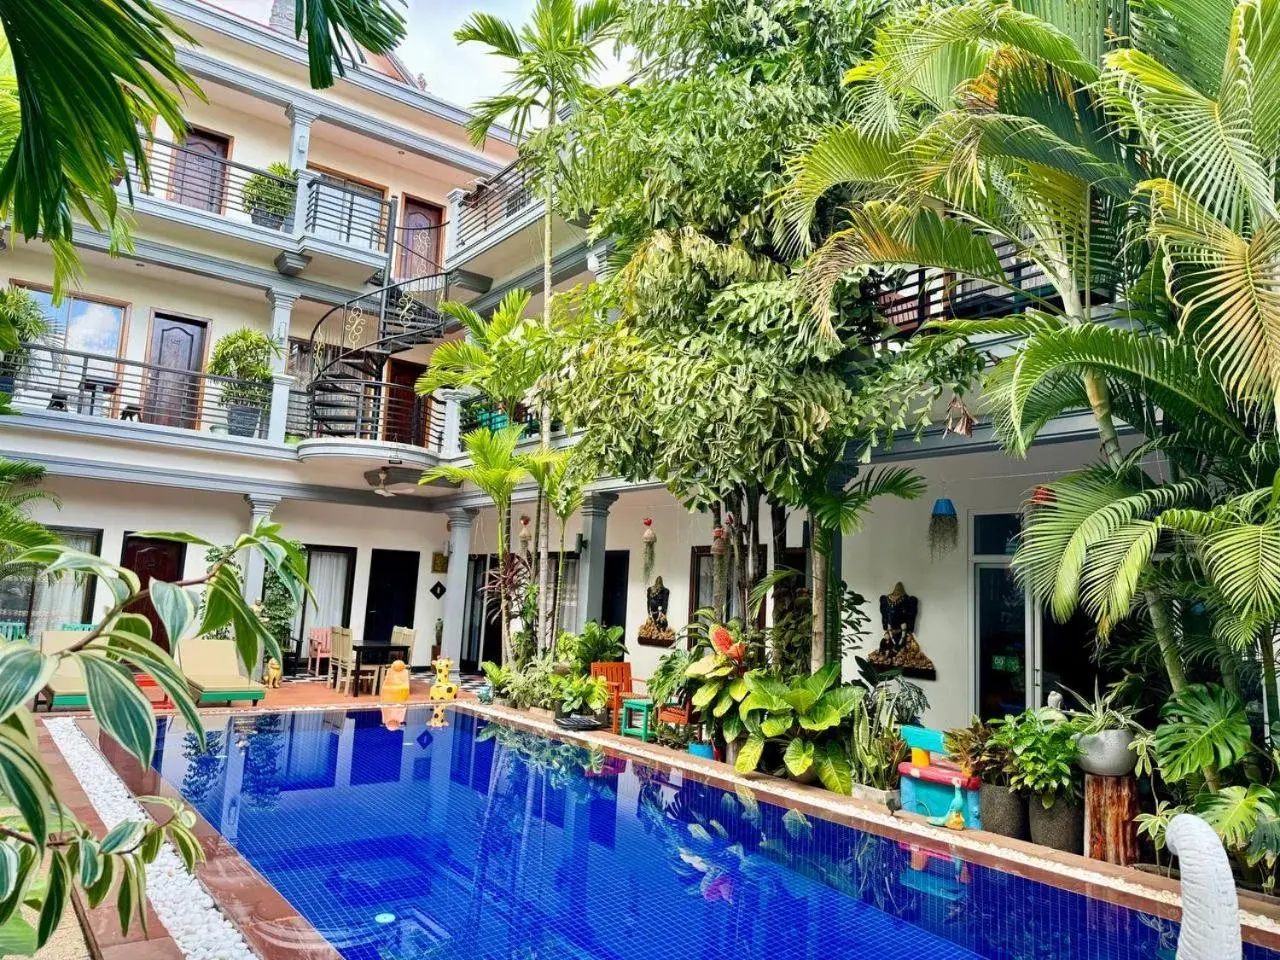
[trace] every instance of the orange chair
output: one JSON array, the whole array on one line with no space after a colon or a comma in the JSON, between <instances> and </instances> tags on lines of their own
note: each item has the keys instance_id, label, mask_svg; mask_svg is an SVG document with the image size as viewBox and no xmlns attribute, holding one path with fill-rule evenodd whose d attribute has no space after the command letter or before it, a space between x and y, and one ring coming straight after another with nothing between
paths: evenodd
<instances>
[{"instance_id":1,"label":"orange chair","mask_svg":"<svg viewBox=\"0 0 1280 960\"><path fill-rule=\"evenodd\" d=\"M633 688L633 680L630 662L593 662L590 667L590 675L604 677L608 686L612 728L613 734L619 734L621 721L622 703L624 699L636 698L638 694Z\"/></svg>"}]
</instances>

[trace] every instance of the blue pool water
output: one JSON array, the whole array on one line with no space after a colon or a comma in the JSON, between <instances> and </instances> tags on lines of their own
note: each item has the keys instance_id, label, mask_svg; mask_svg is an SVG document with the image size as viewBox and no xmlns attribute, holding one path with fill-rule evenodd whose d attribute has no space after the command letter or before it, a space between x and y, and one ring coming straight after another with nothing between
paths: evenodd
<instances>
[{"instance_id":1,"label":"blue pool water","mask_svg":"<svg viewBox=\"0 0 1280 960\"><path fill-rule=\"evenodd\" d=\"M616 759L448 711L446 728L428 728L429 710L410 710L403 728L388 729L379 710L233 716L211 734L214 749L202 756L181 720L162 720L154 765L348 960L655 960L825 960L829 958L1053 960L1153 960L1173 957L1174 924L973 864L947 859L916 860L896 842ZM1280 960L1280 955L1248 947L1247 960Z\"/></svg>"}]
</instances>

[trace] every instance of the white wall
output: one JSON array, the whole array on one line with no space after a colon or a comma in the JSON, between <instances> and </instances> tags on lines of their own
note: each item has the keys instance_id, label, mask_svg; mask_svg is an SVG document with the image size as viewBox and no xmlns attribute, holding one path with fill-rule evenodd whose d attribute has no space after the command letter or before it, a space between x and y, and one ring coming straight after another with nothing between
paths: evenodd
<instances>
[{"instance_id":1,"label":"white wall","mask_svg":"<svg viewBox=\"0 0 1280 960\"><path fill-rule=\"evenodd\" d=\"M145 530L190 531L217 543L228 543L249 527L249 507L240 496L154 486L51 476L42 486L61 503L39 502L33 512L43 523L102 530L102 557L117 563L121 561L125 533ZM283 535L305 542L357 548L352 600L351 624L356 641L362 638L372 552L376 548L421 551L415 607L417 638L412 657L413 666L429 663L435 621L442 613L441 603L428 592L436 580L444 581L444 574L431 574L431 552L445 549L445 516L417 511L348 506L312 501L282 500L272 517L284 525ZM202 548L188 547L183 576L200 576L207 568ZM95 617L111 606L108 591L100 588L95 599Z\"/></svg>"}]
</instances>

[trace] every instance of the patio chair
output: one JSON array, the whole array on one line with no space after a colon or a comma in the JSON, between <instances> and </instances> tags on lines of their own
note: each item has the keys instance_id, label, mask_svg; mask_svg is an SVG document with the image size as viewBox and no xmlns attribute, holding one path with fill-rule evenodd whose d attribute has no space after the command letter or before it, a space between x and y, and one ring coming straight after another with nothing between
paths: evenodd
<instances>
[{"instance_id":1,"label":"patio chair","mask_svg":"<svg viewBox=\"0 0 1280 960\"><path fill-rule=\"evenodd\" d=\"M17 641L27 639L25 622L20 621L0 621L0 640L9 641Z\"/></svg>"},{"instance_id":2,"label":"patio chair","mask_svg":"<svg viewBox=\"0 0 1280 960\"><path fill-rule=\"evenodd\" d=\"M367 678L371 687L380 667L362 664L359 677L354 677L354 658L352 634L349 628L339 627L331 627L331 639L329 677L334 688L351 690L351 684L356 683L355 693L359 691L359 684Z\"/></svg>"},{"instance_id":3,"label":"patio chair","mask_svg":"<svg viewBox=\"0 0 1280 960\"><path fill-rule=\"evenodd\" d=\"M96 626L92 623L64 622L59 625L59 632L87 632L92 631Z\"/></svg>"},{"instance_id":4,"label":"patio chair","mask_svg":"<svg viewBox=\"0 0 1280 960\"><path fill-rule=\"evenodd\" d=\"M197 703L230 703L234 701L248 701L255 704L265 696L265 686L243 675L235 642L231 640L216 640L197 638L189 638L179 642L177 660Z\"/></svg>"},{"instance_id":5,"label":"patio chair","mask_svg":"<svg viewBox=\"0 0 1280 960\"><path fill-rule=\"evenodd\" d=\"M42 692L45 699L47 710L51 711L57 707L84 707L88 706L87 689L80 662L73 659L62 660ZM51 655L62 651L84 638L80 631L50 631L42 632L40 639L41 653Z\"/></svg>"},{"instance_id":6,"label":"patio chair","mask_svg":"<svg viewBox=\"0 0 1280 960\"><path fill-rule=\"evenodd\" d=\"M635 691L630 662L621 662L593 662L590 666L590 676L603 676L608 684L609 696L608 704L611 712L612 733L620 734L623 700L644 698L643 691Z\"/></svg>"},{"instance_id":7,"label":"patio chair","mask_svg":"<svg viewBox=\"0 0 1280 960\"><path fill-rule=\"evenodd\" d=\"M320 669L321 661L328 661L330 657L331 641L331 627L316 627L309 630L308 635L307 674L315 676L328 675L327 662L324 671Z\"/></svg>"}]
</instances>

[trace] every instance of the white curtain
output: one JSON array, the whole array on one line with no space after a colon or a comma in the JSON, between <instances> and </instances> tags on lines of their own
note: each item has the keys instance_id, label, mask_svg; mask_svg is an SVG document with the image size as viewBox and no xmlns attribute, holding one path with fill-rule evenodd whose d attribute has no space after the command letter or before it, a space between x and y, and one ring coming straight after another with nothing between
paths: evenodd
<instances>
[{"instance_id":1,"label":"white curtain","mask_svg":"<svg viewBox=\"0 0 1280 960\"><path fill-rule=\"evenodd\" d=\"M306 604L305 619L301 610L295 619L295 635L301 635L316 627L346 626L343 615L347 605L350 556L347 552L308 548L308 579L316 599Z\"/></svg>"},{"instance_id":2,"label":"white curtain","mask_svg":"<svg viewBox=\"0 0 1280 960\"><path fill-rule=\"evenodd\" d=\"M65 623L81 623L84 617L90 583L81 577L63 576L54 580L41 576L35 579L28 634L38 638L43 631L60 629ZM76 550L87 553L95 553L96 534L86 532L56 531L66 545Z\"/></svg>"},{"instance_id":3,"label":"white curtain","mask_svg":"<svg viewBox=\"0 0 1280 960\"><path fill-rule=\"evenodd\" d=\"M564 562L564 572L559 599L560 616L559 621L563 630L576 631L578 622L578 587L579 559L576 555L572 556L566 555ZM550 560L552 567L553 588L558 569L557 558L553 554Z\"/></svg>"}]
</instances>

